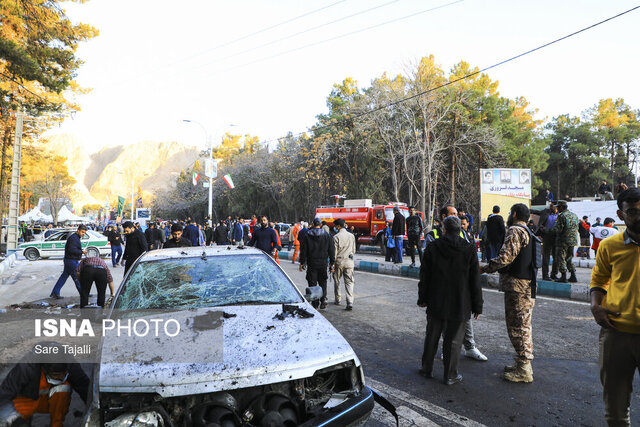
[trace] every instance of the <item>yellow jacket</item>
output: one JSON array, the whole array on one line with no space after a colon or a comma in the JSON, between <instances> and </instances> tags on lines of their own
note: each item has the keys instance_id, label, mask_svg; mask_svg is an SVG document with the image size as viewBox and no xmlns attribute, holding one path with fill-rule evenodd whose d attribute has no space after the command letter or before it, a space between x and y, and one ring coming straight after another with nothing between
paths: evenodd
<instances>
[{"instance_id":1,"label":"yellow jacket","mask_svg":"<svg viewBox=\"0 0 640 427\"><path fill-rule=\"evenodd\" d=\"M601 288L606 294L602 306L612 311L622 313L619 317L610 316L610 320L616 329L623 332L640 334L640 246L632 242L626 232L607 238L601 242L596 257L596 265L593 267L590 288Z\"/></svg>"}]
</instances>

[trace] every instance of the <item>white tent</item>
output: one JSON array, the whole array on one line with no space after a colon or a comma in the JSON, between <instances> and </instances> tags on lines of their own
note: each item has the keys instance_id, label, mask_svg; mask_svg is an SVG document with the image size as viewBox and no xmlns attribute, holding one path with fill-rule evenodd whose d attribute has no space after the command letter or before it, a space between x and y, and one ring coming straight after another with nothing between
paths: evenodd
<instances>
[{"instance_id":1,"label":"white tent","mask_svg":"<svg viewBox=\"0 0 640 427\"><path fill-rule=\"evenodd\" d=\"M90 222L89 218L83 217L78 216L72 213L64 204L60 210L59 209L57 221L60 222Z\"/></svg>"},{"instance_id":2,"label":"white tent","mask_svg":"<svg viewBox=\"0 0 640 427\"><path fill-rule=\"evenodd\" d=\"M52 222L52 215L47 215L41 212L37 206L35 208L21 216L17 217L19 221L33 221Z\"/></svg>"}]
</instances>

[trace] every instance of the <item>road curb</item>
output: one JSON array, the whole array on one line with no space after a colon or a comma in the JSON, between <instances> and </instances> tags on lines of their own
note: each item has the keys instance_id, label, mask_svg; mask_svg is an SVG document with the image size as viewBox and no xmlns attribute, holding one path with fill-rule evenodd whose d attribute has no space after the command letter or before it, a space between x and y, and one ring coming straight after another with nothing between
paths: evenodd
<instances>
[{"instance_id":1,"label":"road curb","mask_svg":"<svg viewBox=\"0 0 640 427\"><path fill-rule=\"evenodd\" d=\"M570 283L558 283L551 281L537 280L537 294L542 295L584 301L590 301L589 290L589 286L584 284ZM419 278L419 274L420 268L401 265L360 260L356 259L354 262L354 269L360 271L397 276ZM492 289L499 289L498 274L481 274L481 283L482 287ZM280 259L290 260L294 252L285 251L280 251L279 254ZM589 260L579 260L582 261L591 261Z\"/></svg>"}]
</instances>

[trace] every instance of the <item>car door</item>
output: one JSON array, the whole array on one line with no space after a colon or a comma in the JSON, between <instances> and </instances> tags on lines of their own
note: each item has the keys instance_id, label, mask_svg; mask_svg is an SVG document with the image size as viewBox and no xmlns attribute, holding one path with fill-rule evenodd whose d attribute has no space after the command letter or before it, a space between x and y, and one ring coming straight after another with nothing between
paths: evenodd
<instances>
[{"instance_id":1,"label":"car door","mask_svg":"<svg viewBox=\"0 0 640 427\"><path fill-rule=\"evenodd\" d=\"M66 243L66 239L68 236L68 232L61 231L52 234L43 242L41 252L41 257L64 256L64 248Z\"/></svg>"}]
</instances>

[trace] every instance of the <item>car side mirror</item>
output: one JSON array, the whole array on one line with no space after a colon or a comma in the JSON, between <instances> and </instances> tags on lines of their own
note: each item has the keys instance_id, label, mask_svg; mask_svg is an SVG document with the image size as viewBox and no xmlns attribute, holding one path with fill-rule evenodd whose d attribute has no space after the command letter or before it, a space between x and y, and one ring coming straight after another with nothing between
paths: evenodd
<instances>
[{"instance_id":1,"label":"car side mirror","mask_svg":"<svg viewBox=\"0 0 640 427\"><path fill-rule=\"evenodd\" d=\"M311 286L306 288L305 293L305 297L308 302L320 301L323 295L323 292L321 287L316 285L317 286Z\"/></svg>"}]
</instances>

